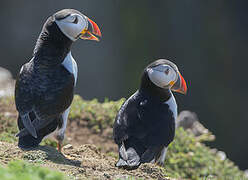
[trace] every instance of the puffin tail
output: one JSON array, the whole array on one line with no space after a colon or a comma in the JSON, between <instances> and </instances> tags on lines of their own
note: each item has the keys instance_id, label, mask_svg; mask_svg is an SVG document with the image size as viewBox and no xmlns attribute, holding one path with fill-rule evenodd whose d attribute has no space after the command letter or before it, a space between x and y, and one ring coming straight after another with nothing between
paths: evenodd
<instances>
[{"instance_id":1,"label":"puffin tail","mask_svg":"<svg viewBox=\"0 0 248 180\"><path fill-rule=\"evenodd\" d=\"M21 120L20 122L18 118L18 126L20 130L20 135L18 136L19 138L18 143L18 147L24 150L29 150L38 147L38 146L44 137L51 133L55 131L58 125L58 123L60 116L55 118L51 121L51 122L42 128L38 130L37 131L37 138L28 133L29 132L24 129L23 131L23 128L25 128L23 124L22 126Z\"/></svg>"},{"instance_id":2,"label":"puffin tail","mask_svg":"<svg viewBox=\"0 0 248 180\"><path fill-rule=\"evenodd\" d=\"M19 138L18 143L18 147L22 149L23 150L28 150L38 147L39 144L42 140L42 138L38 136L37 138L33 137L32 135L28 134L28 135L20 137Z\"/></svg>"},{"instance_id":3,"label":"puffin tail","mask_svg":"<svg viewBox=\"0 0 248 180\"><path fill-rule=\"evenodd\" d=\"M140 163L140 157L136 151L133 147L130 147L126 150L124 143L121 144L119 148L119 159L117 163L116 162L116 167L123 168L128 170L137 169L139 167Z\"/></svg>"}]
</instances>

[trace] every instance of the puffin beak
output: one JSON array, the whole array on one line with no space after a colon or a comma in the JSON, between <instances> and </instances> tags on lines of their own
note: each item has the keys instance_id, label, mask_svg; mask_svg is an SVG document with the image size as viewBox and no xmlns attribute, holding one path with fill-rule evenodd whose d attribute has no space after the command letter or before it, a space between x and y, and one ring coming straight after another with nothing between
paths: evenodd
<instances>
[{"instance_id":1,"label":"puffin beak","mask_svg":"<svg viewBox=\"0 0 248 180\"><path fill-rule=\"evenodd\" d=\"M183 93L181 94L186 94L187 92L187 86L185 81L180 72L178 72L178 76L179 76L177 80L173 86L172 86L171 90L173 90L174 92Z\"/></svg>"},{"instance_id":2,"label":"puffin beak","mask_svg":"<svg viewBox=\"0 0 248 180\"><path fill-rule=\"evenodd\" d=\"M88 28L87 30L85 29L80 33L80 35L81 33L80 38L86 40L90 40L99 41L99 38L97 36L101 37L101 32L98 26L95 22L88 18L87 17L88 23Z\"/></svg>"}]
</instances>

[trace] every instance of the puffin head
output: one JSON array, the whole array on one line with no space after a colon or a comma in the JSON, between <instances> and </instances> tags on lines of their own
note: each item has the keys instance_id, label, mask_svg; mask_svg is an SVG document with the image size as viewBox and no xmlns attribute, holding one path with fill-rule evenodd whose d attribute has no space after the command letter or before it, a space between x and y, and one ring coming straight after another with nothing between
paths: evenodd
<instances>
[{"instance_id":1,"label":"puffin head","mask_svg":"<svg viewBox=\"0 0 248 180\"><path fill-rule=\"evenodd\" d=\"M156 86L160 88L170 90L184 94L186 94L187 90L187 86L185 81L175 64L168 60L163 59L159 59L152 63L147 66L145 70L151 82Z\"/></svg>"},{"instance_id":2,"label":"puffin head","mask_svg":"<svg viewBox=\"0 0 248 180\"><path fill-rule=\"evenodd\" d=\"M98 37L97 36L101 37L101 33L99 28L97 24L93 21L78 11L73 9L63 9L63 10L56 12L53 16L54 21L63 34L70 39L70 40L75 41L80 38L82 39L99 41Z\"/></svg>"},{"instance_id":3,"label":"puffin head","mask_svg":"<svg viewBox=\"0 0 248 180\"><path fill-rule=\"evenodd\" d=\"M38 57L42 56L44 58L35 58L35 61L39 61L40 65L42 63L45 65L55 65L62 62L66 56L71 49L71 44L80 38L82 39L99 41L98 37L101 37L101 33L99 28L96 23L91 20L87 17L78 11L73 9L64 9L57 12L49 17L46 21L43 26L40 34L37 40L33 53L34 57Z\"/></svg>"}]
</instances>

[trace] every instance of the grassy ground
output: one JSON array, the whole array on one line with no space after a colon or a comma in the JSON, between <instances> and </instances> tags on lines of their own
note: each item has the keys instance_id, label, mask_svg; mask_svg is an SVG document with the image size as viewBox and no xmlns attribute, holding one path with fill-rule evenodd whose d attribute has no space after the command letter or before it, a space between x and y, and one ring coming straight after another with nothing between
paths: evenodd
<instances>
[{"instance_id":1,"label":"grassy ground","mask_svg":"<svg viewBox=\"0 0 248 180\"><path fill-rule=\"evenodd\" d=\"M63 149L63 155L58 153L55 149L48 146L42 146L39 150L28 152L23 152L16 148L16 139L13 135L17 132L16 123L16 112L14 108L13 99L9 98L0 99L0 141L2 141L0 151L0 158L1 164L5 164L14 159L20 159L24 161L30 162L40 166L46 166L63 172L71 178L108 179L123 179L132 177L138 179L155 179L159 178L164 179L168 176L174 178L183 179L245 179L244 174L235 164L228 159L223 159L218 155L218 151L211 149L204 144L204 142L212 140L212 133L206 134L196 137L189 131L181 129L177 129L175 140L169 147L165 164L165 167L161 168L155 165L145 164L135 171L118 170L114 165L117 159L117 150L112 138L112 127L115 116L124 99L117 101L107 101L100 103L96 100L86 101L75 95L71 111L66 136L67 136L66 143L72 144L72 149ZM55 141L45 140L42 145L55 145ZM5 167L7 173L10 167ZM82 145L87 143L95 145ZM61 177L60 174L55 174L59 177Z\"/></svg>"},{"instance_id":2,"label":"grassy ground","mask_svg":"<svg viewBox=\"0 0 248 180\"><path fill-rule=\"evenodd\" d=\"M49 170L48 168L44 168L39 166L35 166L31 164L23 162L24 161L12 161L14 162L10 162L7 167L0 167L0 179L3 180L48 180L63 180L67 179L62 173L55 171Z\"/></svg>"}]
</instances>

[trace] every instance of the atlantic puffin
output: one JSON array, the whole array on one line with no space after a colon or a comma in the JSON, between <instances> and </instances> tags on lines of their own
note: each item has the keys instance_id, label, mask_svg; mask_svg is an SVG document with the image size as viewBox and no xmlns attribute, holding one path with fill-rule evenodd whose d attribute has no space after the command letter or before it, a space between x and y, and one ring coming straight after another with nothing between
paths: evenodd
<instances>
[{"instance_id":1,"label":"atlantic puffin","mask_svg":"<svg viewBox=\"0 0 248 180\"><path fill-rule=\"evenodd\" d=\"M79 39L100 41L97 36L101 37L101 33L99 28L96 23L78 11L73 9L63 9L50 16L44 24L35 46L32 59L27 63L22 66L16 81L15 90L15 102L18 113L18 124L19 132L16 136L19 138L18 145L21 149L27 150L38 146L42 139L53 132L56 132L55 137L58 142L57 146L59 151L61 151L63 141L66 128L67 120L74 93L74 88L76 84L78 70L76 62L72 56L71 51L71 47L72 43Z\"/></svg>"},{"instance_id":2,"label":"atlantic puffin","mask_svg":"<svg viewBox=\"0 0 248 180\"><path fill-rule=\"evenodd\" d=\"M173 91L186 94L187 90L186 82L185 81L175 64L168 60L160 59L153 62L146 67L142 75L140 88L129 98L122 105L116 117L113 128L113 134L115 143L118 145L119 155L119 159L115 166L127 169L133 169L138 168L141 163L156 163L163 166L168 145L173 141L175 134L175 120L177 117L177 104L172 92Z\"/></svg>"}]
</instances>

